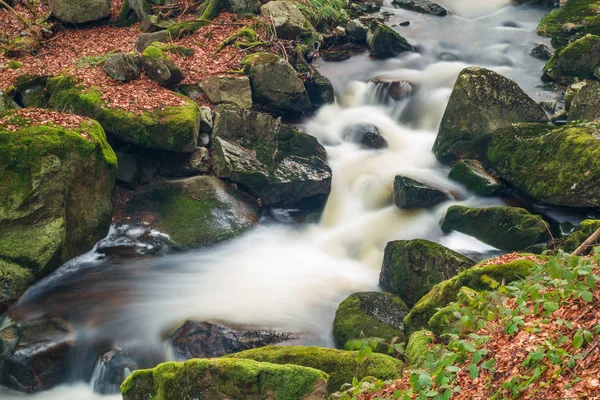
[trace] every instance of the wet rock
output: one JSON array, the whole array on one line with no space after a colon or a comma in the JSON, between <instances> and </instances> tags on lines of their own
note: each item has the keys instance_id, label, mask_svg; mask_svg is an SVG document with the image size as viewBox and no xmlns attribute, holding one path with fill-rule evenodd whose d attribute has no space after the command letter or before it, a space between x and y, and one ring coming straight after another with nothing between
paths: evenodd
<instances>
[{"instance_id":1,"label":"wet rock","mask_svg":"<svg viewBox=\"0 0 600 400\"><path fill-rule=\"evenodd\" d=\"M183 155L170 153L165 154L161 157L160 162L159 172L161 176L172 178L188 177L202 174L206 174L210 171L211 167L209 150L204 147L199 147L195 152Z\"/></svg>"},{"instance_id":2,"label":"wet rock","mask_svg":"<svg viewBox=\"0 0 600 400\"><path fill-rule=\"evenodd\" d=\"M445 62L455 62L460 61L460 57L457 55L452 53L446 52L439 54L439 60Z\"/></svg>"},{"instance_id":3,"label":"wet rock","mask_svg":"<svg viewBox=\"0 0 600 400\"><path fill-rule=\"evenodd\" d=\"M548 60L552 57L554 53L549 47L544 44L537 44L529 53L531 57L542 60Z\"/></svg>"},{"instance_id":4,"label":"wet rock","mask_svg":"<svg viewBox=\"0 0 600 400\"><path fill-rule=\"evenodd\" d=\"M381 8L381 4L377 2L363 2L359 7L361 12L369 14L372 13L379 12Z\"/></svg>"},{"instance_id":5,"label":"wet rock","mask_svg":"<svg viewBox=\"0 0 600 400\"><path fill-rule=\"evenodd\" d=\"M443 6L438 3L434 1L428 0L393 0L393 4L401 8L423 13L439 16L445 16L449 13Z\"/></svg>"},{"instance_id":6,"label":"wet rock","mask_svg":"<svg viewBox=\"0 0 600 400\"><path fill-rule=\"evenodd\" d=\"M313 108L319 107L323 105L333 103L335 99L333 86L329 79L322 75L316 67L308 63L301 51L297 50L292 61L294 67L302 77L304 81L304 85Z\"/></svg>"},{"instance_id":7,"label":"wet rock","mask_svg":"<svg viewBox=\"0 0 600 400\"><path fill-rule=\"evenodd\" d=\"M451 278L460 272L473 266L475 262L467 257L436 243L421 239L390 241L386 246L384 253L384 259L379 279L380 286L386 291L396 294L410 307L415 304L437 284Z\"/></svg>"},{"instance_id":8,"label":"wet rock","mask_svg":"<svg viewBox=\"0 0 600 400\"><path fill-rule=\"evenodd\" d=\"M394 201L397 207L402 208L428 208L449 200L453 199L452 195L448 192L444 190L436 188L415 180L404 176L396 176L394 180L394 185L393 189L394 195Z\"/></svg>"},{"instance_id":9,"label":"wet rock","mask_svg":"<svg viewBox=\"0 0 600 400\"><path fill-rule=\"evenodd\" d=\"M544 74L542 79L566 84L571 83L575 78L582 79L593 78L595 69L600 63L600 36L589 34L564 47L565 48L555 53L544 67Z\"/></svg>"},{"instance_id":10,"label":"wet rock","mask_svg":"<svg viewBox=\"0 0 600 400\"><path fill-rule=\"evenodd\" d=\"M567 123L568 115L567 111L563 109L557 111L552 115L550 119L553 124L557 125L563 125Z\"/></svg>"},{"instance_id":11,"label":"wet rock","mask_svg":"<svg viewBox=\"0 0 600 400\"><path fill-rule=\"evenodd\" d=\"M45 390L67 382L70 372L71 363L75 348L74 334L71 327L63 320L55 318L43 320L36 320L7 327L0 331L0 347L3 355L0 359L0 384L15 390L30 393Z\"/></svg>"},{"instance_id":12,"label":"wet rock","mask_svg":"<svg viewBox=\"0 0 600 400\"><path fill-rule=\"evenodd\" d=\"M537 29L537 33L542 36L551 37L552 39L551 43L554 48L561 48L578 37L590 33L599 33L600 23L597 18L597 5L594 0L579 0L563 2L562 6L548 14L541 21Z\"/></svg>"},{"instance_id":13,"label":"wet rock","mask_svg":"<svg viewBox=\"0 0 600 400\"><path fill-rule=\"evenodd\" d=\"M558 104L556 100L544 100L539 102L543 109L550 114L554 113L556 111Z\"/></svg>"},{"instance_id":14,"label":"wet rock","mask_svg":"<svg viewBox=\"0 0 600 400\"><path fill-rule=\"evenodd\" d=\"M289 341L298 338L292 333L282 333L270 330L255 330L235 329L219 324L208 322L187 321L170 336L168 342L174 350L177 357L184 360L192 358L211 358L273 344Z\"/></svg>"},{"instance_id":15,"label":"wet rock","mask_svg":"<svg viewBox=\"0 0 600 400\"><path fill-rule=\"evenodd\" d=\"M391 28L382 23L375 22L370 25L367 36L367 42L373 57L380 58L386 58L393 57L403 52L410 52L414 51L413 46L408 43L406 39L401 36Z\"/></svg>"},{"instance_id":16,"label":"wet rock","mask_svg":"<svg viewBox=\"0 0 600 400\"><path fill-rule=\"evenodd\" d=\"M108 17L110 13L110 0L48 0L48 5L53 15L62 22L78 24L97 20Z\"/></svg>"},{"instance_id":17,"label":"wet rock","mask_svg":"<svg viewBox=\"0 0 600 400\"><path fill-rule=\"evenodd\" d=\"M293 67L286 61L275 54L265 53L255 53L243 58L242 63L245 67L245 72L249 77L254 101L267 107L283 113L298 114L311 110L311 104L303 82L297 75Z\"/></svg>"},{"instance_id":18,"label":"wet rock","mask_svg":"<svg viewBox=\"0 0 600 400\"><path fill-rule=\"evenodd\" d=\"M280 365L246 360L221 358L219 359L196 359L181 363L166 363L149 370L137 371L122 384L123 400L168 399L172 398L171 393L177 393L177 398L186 399L212 399L216 400L239 399L300 399L327 400L327 374L321 371L296 365Z\"/></svg>"},{"instance_id":19,"label":"wet rock","mask_svg":"<svg viewBox=\"0 0 600 400\"><path fill-rule=\"evenodd\" d=\"M261 13L264 17L272 19L278 38L286 40L293 40L299 37L309 36L314 29L310 23L298 7L296 2L285 0L267 2L261 8Z\"/></svg>"},{"instance_id":20,"label":"wet rock","mask_svg":"<svg viewBox=\"0 0 600 400\"><path fill-rule=\"evenodd\" d=\"M468 67L461 72L454 87L444 114L433 149L438 159L443 162L450 163L458 159L482 159L487 143L497 130L516 122L548 122L547 117L541 106L524 93L515 82L492 71L478 67Z\"/></svg>"},{"instance_id":21,"label":"wet rock","mask_svg":"<svg viewBox=\"0 0 600 400\"><path fill-rule=\"evenodd\" d=\"M391 99L395 101L400 101L411 96L415 91L415 89L411 83L407 81L399 80L389 80L389 78L384 77L380 77L373 80L372 82L380 87L385 91L387 96Z\"/></svg>"},{"instance_id":22,"label":"wet rock","mask_svg":"<svg viewBox=\"0 0 600 400\"><path fill-rule=\"evenodd\" d=\"M349 340L374 337L390 341L396 337L398 342L405 342L403 319L408 313L408 308L400 298L389 293L373 292L360 292L351 295L341 302L336 312L333 328L333 332L337 347L343 348Z\"/></svg>"},{"instance_id":23,"label":"wet rock","mask_svg":"<svg viewBox=\"0 0 600 400\"><path fill-rule=\"evenodd\" d=\"M489 146L486 156L488 165L498 173L502 179L538 202L569 207L595 207L600 201L600 165L598 155L600 151L600 131L595 124L568 124L557 128L544 124L514 124L495 135Z\"/></svg>"},{"instance_id":24,"label":"wet rock","mask_svg":"<svg viewBox=\"0 0 600 400\"><path fill-rule=\"evenodd\" d=\"M156 47L151 45L146 48L143 53L141 59L142 66L149 77L157 82L161 86L168 88L172 87L179 83L183 80L184 76L181 70L163 51Z\"/></svg>"},{"instance_id":25,"label":"wet rock","mask_svg":"<svg viewBox=\"0 0 600 400\"><path fill-rule=\"evenodd\" d=\"M350 59L352 56L352 52L351 52L347 50L324 50L322 51L321 52L321 56L325 61L334 62L344 61Z\"/></svg>"},{"instance_id":26,"label":"wet rock","mask_svg":"<svg viewBox=\"0 0 600 400\"><path fill-rule=\"evenodd\" d=\"M486 171L481 162L474 160L459 160L451 170L449 174L449 178L460 183L479 196L494 196L499 194L505 190L504 186L501 182Z\"/></svg>"},{"instance_id":27,"label":"wet rock","mask_svg":"<svg viewBox=\"0 0 600 400\"><path fill-rule=\"evenodd\" d=\"M108 352L102 355L99 360L93 375L92 385L94 392L102 394L115 394L120 393L120 384L134 371L141 368L132 354L119 347L115 347Z\"/></svg>"},{"instance_id":28,"label":"wet rock","mask_svg":"<svg viewBox=\"0 0 600 400\"><path fill-rule=\"evenodd\" d=\"M568 122L581 121L586 121L590 122L600 118L600 83L596 81L591 81L583 87L573 98L568 117Z\"/></svg>"},{"instance_id":29,"label":"wet rock","mask_svg":"<svg viewBox=\"0 0 600 400\"><path fill-rule=\"evenodd\" d=\"M154 15L148 15L143 18L139 28L145 33L151 33L161 31L163 31L167 29L175 23L174 21L166 20L162 19L160 16Z\"/></svg>"},{"instance_id":30,"label":"wet rock","mask_svg":"<svg viewBox=\"0 0 600 400\"><path fill-rule=\"evenodd\" d=\"M389 147L388 146L387 140L381 135L377 126L367 123L361 123L349 126L345 128L342 134L343 139L352 142L358 143L367 148L380 149Z\"/></svg>"},{"instance_id":31,"label":"wet rock","mask_svg":"<svg viewBox=\"0 0 600 400\"><path fill-rule=\"evenodd\" d=\"M233 106L222 106L218 109L213 133L212 155L215 175L244 185L250 192L259 197L265 206L282 205L291 206L303 199L319 195L324 196L329 194L331 182L331 171L326 162L326 152L314 137L291 128L264 114L240 109Z\"/></svg>"},{"instance_id":32,"label":"wet rock","mask_svg":"<svg viewBox=\"0 0 600 400\"><path fill-rule=\"evenodd\" d=\"M350 20L346 26L346 34L349 41L361 44L366 44L367 36L367 27L358 19Z\"/></svg>"},{"instance_id":33,"label":"wet rock","mask_svg":"<svg viewBox=\"0 0 600 400\"><path fill-rule=\"evenodd\" d=\"M232 104L242 108L248 109L252 108L252 94L250 84L248 77L216 76L212 76L205 79L202 84L202 88L211 102L215 104Z\"/></svg>"},{"instance_id":34,"label":"wet rock","mask_svg":"<svg viewBox=\"0 0 600 400\"><path fill-rule=\"evenodd\" d=\"M141 72L139 59L134 54L127 54L119 53L111 56L107 59L103 67L103 71L110 77L122 82L129 82L139 78Z\"/></svg>"},{"instance_id":35,"label":"wet rock","mask_svg":"<svg viewBox=\"0 0 600 400\"><path fill-rule=\"evenodd\" d=\"M448 210L442 224L443 232L457 231L476 238L481 241L502 250L511 251L523 250L527 247L547 241L550 237L548 224L539 216L531 214L525 209L514 207L472 208L460 206L452 206Z\"/></svg>"},{"instance_id":36,"label":"wet rock","mask_svg":"<svg viewBox=\"0 0 600 400\"><path fill-rule=\"evenodd\" d=\"M581 81L583 82L578 82L573 84L568 87L567 88L564 95L564 99L565 109L567 112L570 111L571 106L573 100L575 96L588 82L589 81Z\"/></svg>"}]
</instances>

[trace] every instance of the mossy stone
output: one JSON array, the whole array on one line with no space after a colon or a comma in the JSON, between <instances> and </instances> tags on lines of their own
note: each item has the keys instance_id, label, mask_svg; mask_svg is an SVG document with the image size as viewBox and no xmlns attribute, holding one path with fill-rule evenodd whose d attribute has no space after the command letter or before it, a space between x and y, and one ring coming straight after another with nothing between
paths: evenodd
<instances>
[{"instance_id":1,"label":"mossy stone","mask_svg":"<svg viewBox=\"0 0 600 400\"><path fill-rule=\"evenodd\" d=\"M441 226L444 232L457 231L476 238L490 245L502 250L513 251L522 250L529 246L544 242L550 239L548 223L544 222L541 216L532 214L522 208L506 206L483 208L473 208L461 206L453 206L448 209Z\"/></svg>"},{"instance_id":2,"label":"mossy stone","mask_svg":"<svg viewBox=\"0 0 600 400\"><path fill-rule=\"evenodd\" d=\"M3 314L9 307L11 305L17 301L26 290L35 280L33 273L28 269L13 263L7 262L0 259L0 314Z\"/></svg>"},{"instance_id":3,"label":"mossy stone","mask_svg":"<svg viewBox=\"0 0 600 400\"><path fill-rule=\"evenodd\" d=\"M124 400L141 400L210 399L218 400L237 399L263 400L270 399L293 400L303 399L308 400L327 400L327 374L316 369L293 365L281 365L242 359L213 358L215 359L192 359L183 363L173 362L163 363L152 369L137 370L122 383L121 390Z\"/></svg>"},{"instance_id":4,"label":"mossy stone","mask_svg":"<svg viewBox=\"0 0 600 400\"><path fill-rule=\"evenodd\" d=\"M460 289L464 286L479 291L492 289L491 285L491 280L508 283L528 276L536 265L533 261L527 260L519 260L504 264L495 264L483 266L479 264L469 269L446 281L440 283L435 286L423 297L414 306L404 320L406 334L410 334L422 328L427 328L430 318L440 309L457 300L457 296Z\"/></svg>"},{"instance_id":5,"label":"mossy stone","mask_svg":"<svg viewBox=\"0 0 600 400\"><path fill-rule=\"evenodd\" d=\"M63 22L76 24L80 24L108 17L110 13L110 0L48 0L48 5L53 15L58 19Z\"/></svg>"},{"instance_id":6,"label":"mossy stone","mask_svg":"<svg viewBox=\"0 0 600 400\"><path fill-rule=\"evenodd\" d=\"M548 118L541 106L523 92L515 82L495 72L479 67L469 67L461 71L456 82L444 114L433 149L438 159L445 163L451 163L459 159L481 159L485 152L488 141L498 129L508 126L512 123L521 122L547 122Z\"/></svg>"},{"instance_id":7,"label":"mossy stone","mask_svg":"<svg viewBox=\"0 0 600 400\"><path fill-rule=\"evenodd\" d=\"M373 292L360 292L351 295L340 303L336 312L333 328L333 332L336 343L339 348L344 347L349 340L364 338L378 338L390 341L395 338L400 342L405 341L403 320L408 312L408 308L400 298L389 293Z\"/></svg>"},{"instance_id":8,"label":"mossy stone","mask_svg":"<svg viewBox=\"0 0 600 400\"><path fill-rule=\"evenodd\" d=\"M427 356L429 344L435 341L435 338L432 332L424 330L420 330L411 334L407 343L406 350L406 355L411 367L417 368L421 367Z\"/></svg>"},{"instance_id":9,"label":"mossy stone","mask_svg":"<svg viewBox=\"0 0 600 400\"><path fill-rule=\"evenodd\" d=\"M453 199L452 195L448 192L434 187L405 176L395 176L393 187L394 201L398 208L428 208L433 207L443 202Z\"/></svg>"},{"instance_id":10,"label":"mossy stone","mask_svg":"<svg viewBox=\"0 0 600 400\"><path fill-rule=\"evenodd\" d=\"M262 362L281 364L294 364L317 369L326 372L329 376L328 389L330 393L336 392L344 383L351 382L354 377L359 380L367 376L372 376L384 380L399 378L404 363L399 360L383 354L375 353L366 361L359 360L358 351L346 351L310 346L267 346L262 348L248 350L231 355L224 356L224 358L231 358L250 359Z\"/></svg>"},{"instance_id":11,"label":"mossy stone","mask_svg":"<svg viewBox=\"0 0 600 400\"><path fill-rule=\"evenodd\" d=\"M475 262L467 257L436 243L422 239L391 241L386 246L384 253L384 259L379 281L380 286L385 290L398 295L410 308L435 285L451 278L460 272L473 266Z\"/></svg>"},{"instance_id":12,"label":"mossy stone","mask_svg":"<svg viewBox=\"0 0 600 400\"><path fill-rule=\"evenodd\" d=\"M544 73L542 78L547 81L549 80L565 84L571 83L575 78L582 79L593 78L595 70L600 64L600 36L589 34L581 38L570 44L560 51L556 52L550 60L546 64L543 69Z\"/></svg>"},{"instance_id":13,"label":"mossy stone","mask_svg":"<svg viewBox=\"0 0 600 400\"><path fill-rule=\"evenodd\" d=\"M568 252L572 252L576 249L590 236L598 229L600 228L600 220L592 219L586 219L580 223L579 227L564 240L560 247L563 251Z\"/></svg>"},{"instance_id":14,"label":"mossy stone","mask_svg":"<svg viewBox=\"0 0 600 400\"><path fill-rule=\"evenodd\" d=\"M141 58L141 64L149 78L157 82L162 87L170 88L178 84L184 79L184 75L181 69L165 54L163 50L156 46L150 45L143 51Z\"/></svg>"},{"instance_id":15,"label":"mossy stone","mask_svg":"<svg viewBox=\"0 0 600 400\"><path fill-rule=\"evenodd\" d=\"M315 31L314 28L306 18L295 1L281 0L268 2L261 7L261 15L271 20L277 33L277 37L286 40L293 40L311 35Z\"/></svg>"},{"instance_id":16,"label":"mossy stone","mask_svg":"<svg viewBox=\"0 0 600 400\"><path fill-rule=\"evenodd\" d=\"M383 23L377 22L373 22L369 28L366 40L371 52L371 56L378 58L386 58L393 57L404 52L413 52L414 50L413 46L409 44L407 40L391 28Z\"/></svg>"},{"instance_id":17,"label":"mossy stone","mask_svg":"<svg viewBox=\"0 0 600 400\"><path fill-rule=\"evenodd\" d=\"M487 162L503 179L522 192L528 195L538 202L569 207L596 207L600 200L600 143L597 138L600 133L600 127L594 123L587 124L571 123L555 129L549 125L531 124L516 124L504 129L496 134L490 144L486 156Z\"/></svg>"},{"instance_id":18,"label":"mossy stone","mask_svg":"<svg viewBox=\"0 0 600 400\"><path fill-rule=\"evenodd\" d=\"M582 121L580 122L589 121L593 121L600 118L600 82L596 81L590 81L575 94L572 100L567 121L569 122Z\"/></svg>"},{"instance_id":19,"label":"mossy stone","mask_svg":"<svg viewBox=\"0 0 600 400\"><path fill-rule=\"evenodd\" d=\"M600 5L597 0L570 0L559 8L546 15L540 23L537 29L537 34L544 36L552 37L552 46L556 48L560 48L566 45L574 39L589 33L600 35Z\"/></svg>"},{"instance_id":20,"label":"mossy stone","mask_svg":"<svg viewBox=\"0 0 600 400\"><path fill-rule=\"evenodd\" d=\"M497 179L487 172L480 161L474 160L459 160L453 167L449 174L449 178L460 183L477 195L482 196L494 196L499 194L505 189L503 184Z\"/></svg>"}]
</instances>

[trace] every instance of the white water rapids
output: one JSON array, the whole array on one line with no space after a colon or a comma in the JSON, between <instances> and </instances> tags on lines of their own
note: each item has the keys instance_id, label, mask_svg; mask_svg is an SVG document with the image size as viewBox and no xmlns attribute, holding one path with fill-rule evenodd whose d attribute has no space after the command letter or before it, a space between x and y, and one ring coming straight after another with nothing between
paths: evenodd
<instances>
[{"instance_id":1,"label":"white water rapids","mask_svg":"<svg viewBox=\"0 0 600 400\"><path fill-rule=\"evenodd\" d=\"M388 22L420 50L384 61L371 60L366 52L342 63L319 62L321 72L331 79L336 89L337 103L323 107L302 127L326 146L333 173L332 191L319 224L302 225L278 223L263 224L239 238L213 249L147 259L116 267L138 272L123 282L102 281L106 292L115 294L127 287L127 306L118 308L108 302L99 306L106 324L86 326L90 335L109 336L113 343L163 349L164 333L189 319L218 321L301 333L300 343L332 346L332 319L339 302L353 292L377 290L384 246L391 240L425 238L470 255L485 254L494 249L476 240L460 234L443 235L438 222L452 201L431 210L399 210L392 202L392 183L395 175L402 174L451 191L464 203L477 206L502 204L502 200L476 198L447 178L448 169L438 163L431 151L439 123L457 75L467 65L479 65L493 69L513 79L537 101L552 95L537 88L543 63L530 57L527 52L536 44L548 42L535 35L535 29L545 10L509 6L509 0L437 0L452 11L452 15L442 18L396 9L387 4L384 10L394 14ZM1 399L117 399L121 396L101 396L93 393L88 383L78 383L29 396L0 390ZM341 139L344 127L361 122L375 124L390 145L382 150L366 150ZM382 103L369 80L379 76L410 81L419 87L413 96L399 103ZM445 53L452 53L459 61L442 62L438 59ZM66 305L87 312L86 304ZM412 21L408 28L395 25L404 20ZM82 260L96 259L97 255L88 253ZM36 286L49 285L47 280Z\"/></svg>"}]
</instances>

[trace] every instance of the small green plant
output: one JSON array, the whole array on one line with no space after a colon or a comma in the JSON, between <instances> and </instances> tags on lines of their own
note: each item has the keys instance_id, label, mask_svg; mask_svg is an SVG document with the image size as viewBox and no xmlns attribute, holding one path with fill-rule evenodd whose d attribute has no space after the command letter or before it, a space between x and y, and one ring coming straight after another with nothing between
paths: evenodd
<instances>
[{"instance_id":1,"label":"small green plant","mask_svg":"<svg viewBox=\"0 0 600 400\"><path fill-rule=\"evenodd\" d=\"M347 10L348 4L348 0L297 0L298 3L302 12L315 28L320 31L326 31L328 27L334 27L338 25L343 24L350 18Z\"/></svg>"},{"instance_id":2,"label":"small green plant","mask_svg":"<svg viewBox=\"0 0 600 400\"><path fill-rule=\"evenodd\" d=\"M97 56L85 56L75 61L75 66L79 68L85 68L98 66L103 64L110 56L114 54L114 52L109 52L111 53L107 53Z\"/></svg>"}]
</instances>

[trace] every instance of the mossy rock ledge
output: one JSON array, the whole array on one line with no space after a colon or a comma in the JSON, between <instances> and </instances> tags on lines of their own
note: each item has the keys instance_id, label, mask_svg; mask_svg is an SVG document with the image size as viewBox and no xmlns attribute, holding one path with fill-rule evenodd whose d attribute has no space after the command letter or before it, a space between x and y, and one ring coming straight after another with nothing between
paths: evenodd
<instances>
[{"instance_id":1,"label":"mossy rock ledge","mask_svg":"<svg viewBox=\"0 0 600 400\"><path fill-rule=\"evenodd\" d=\"M47 80L46 89L50 96L49 102L51 107L95 119L100 123L106 132L114 135L122 140L144 148L157 149L177 152L188 153L195 151L198 141L201 117L200 109L194 102L184 97L185 105L167 107L163 110L157 109L151 112L134 113L109 107L102 99L98 88L92 88L86 89L79 85L73 76L57 76Z\"/></svg>"},{"instance_id":2,"label":"mossy rock ledge","mask_svg":"<svg viewBox=\"0 0 600 400\"><path fill-rule=\"evenodd\" d=\"M96 121L85 119L75 127L66 128L52 121L35 126L29 116L18 111L5 113L0 123L0 211L0 309L17 299L32 282L48 274L66 261L91 249L96 242L105 236L111 223L112 211L111 196L116 176L116 156L107 142L103 129Z\"/></svg>"},{"instance_id":3,"label":"mossy rock ledge","mask_svg":"<svg viewBox=\"0 0 600 400\"><path fill-rule=\"evenodd\" d=\"M541 106L523 92L515 82L495 72L479 67L469 67L460 72L444 114L433 149L438 159L443 162L450 164L459 159L482 159L488 142L498 129L508 126L512 123L523 122L548 122L548 118Z\"/></svg>"},{"instance_id":4,"label":"mossy rock ledge","mask_svg":"<svg viewBox=\"0 0 600 400\"><path fill-rule=\"evenodd\" d=\"M577 38L585 35L589 33L593 34L600 35L600 5L598 0L569 0L566 4L546 15L540 23L537 29L537 34L552 38L552 46L556 48L560 48Z\"/></svg>"},{"instance_id":5,"label":"mossy rock ledge","mask_svg":"<svg viewBox=\"0 0 600 400\"><path fill-rule=\"evenodd\" d=\"M475 262L469 258L436 243L422 239L391 241L386 246L384 253L384 259L379 280L380 286L385 290L398 295L410 308L435 285L451 278L460 272L473 266Z\"/></svg>"},{"instance_id":6,"label":"mossy rock ledge","mask_svg":"<svg viewBox=\"0 0 600 400\"><path fill-rule=\"evenodd\" d=\"M427 328L430 318L440 309L457 300L457 295L462 287L467 287L479 291L492 289L491 283L492 281L509 283L528 276L536 265L533 261L527 260L519 260L505 264L477 265L460 273L456 276L435 286L423 297L415 305L404 319L405 329L406 334L410 334L422 328Z\"/></svg>"},{"instance_id":7,"label":"mossy rock ledge","mask_svg":"<svg viewBox=\"0 0 600 400\"><path fill-rule=\"evenodd\" d=\"M261 362L267 362L279 364L289 364L300 365L321 370L329 374L328 389L330 393L337 392L344 383L352 382L353 377L361 378L370 376L384 380L399 378L403 364L400 360L383 354L375 353L365 362L358 361L358 351L346 351L310 346L267 346L262 348L248 350L231 355L224 356L224 358L252 359Z\"/></svg>"},{"instance_id":8,"label":"mossy rock ledge","mask_svg":"<svg viewBox=\"0 0 600 400\"><path fill-rule=\"evenodd\" d=\"M495 135L488 148L486 156L487 164L498 172L501 177L515 188L531 197L538 202L561 206L576 207L596 207L600 202L600 142L598 138L600 134L600 121L589 123L571 123L558 128L543 124L515 124L502 130Z\"/></svg>"},{"instance_id":9,"label":"mossy rock ledge","mask_svg":"<svg viewBox=\"0 0 600 400\"><path fill-rule=\"evenodd\" d=\"M205 247L221 241L231 239L245 232L256 224L260 216L260 212L255 200L217 178L208 176L198 176L184 179L157 181L147 185L133 196L125 209L124 213L132 222L139 223L150 222L155 229L168 235L175 244L183 248Z\"/></svg>"},{"instance_id":10,"label":"mossy rock ledge","mask_svg":"<svg viewBox=\"0 0 600 400\"><path fill-rule=\"evenodd\" d=\"M163 363L152 369L138 370L126 379L121 386L122 400L141 400L212 399L217 400L240 399L265 400L269 399L290 400L327 400L327 374L316 369L293 365L280 365L243 359L221 359L192 359L183 363L173 362Z\"/></svg>"},{"instance_id":11,"label":"mossy rock ledge","mask_svg":"<svg viewBox=\"0 0 600 400\"><path fill-rule=\"evenodd\" d=\"M408 312L408 308L400 298L389 293L373 292L359 292L351 295L339 304L335 317L333 331L337 346L344 347L349 340L374 337L390 341L396 337L398 342L405 341L403 320Z\"/></svg>"},{"instance_id":12,"label":"mossy rock ledge","mask_svg":"<svg viewBox=\"0 0 600 400\"><path fill-rule=\"evenodd\" d=\"M213 143L212 147L213 169L217 176L242 184L253 194L261 199L263 206L283 205L292 206L306 198L328 195L331 187L331 170L327 163L325 150L313 136L298 131L265 114L238 108L232 105L223 105L218 107L213 130Z\"/></svg>"},{"instance_id":13,"label":"mossy rock ledge","mask_svg":"<svg viewBox=\"0 0 600 400\"><path fill-rule=\"evenodd\" d=\"M476 194L482 196L492 196L501 194L505 189L504 184L498 179L487 172L480 161L474 160L460 160L454 165L449 174L449 178L460 183Z\"/></svg>"},{"instance_id":14,"label":"mossy rock ledge","mask_svg":"<svg viewBox=\"0 0 600 400\"><path fill-rule=\"evenodd\" d=\"M593 78L595 70L600 64L600 36L589 34L581 38L570 44L560 51L556 52L550 60L546 64L543 69L544 73L542 79L548 81L553 81L565 84L570 83L576 79L582 79ZM525 123L531 121L521 121Z\"/></svg>"},{"instance_id":15,"label":"mossy rock ledge","mask_svg":"<svg viewBox=\"0 0 600 400\"><path fill-rule=\"evenodd\" d=\"M526 210L521 208L506 206L483 208L473 208L461 206L453 206L448 209L441 226L444 232L457 231L476 238L490 245L502 250L512 251L523 250L528 247L550 240L549 227L541 216L531 214Z\"/></svg>"}]
</instances>

